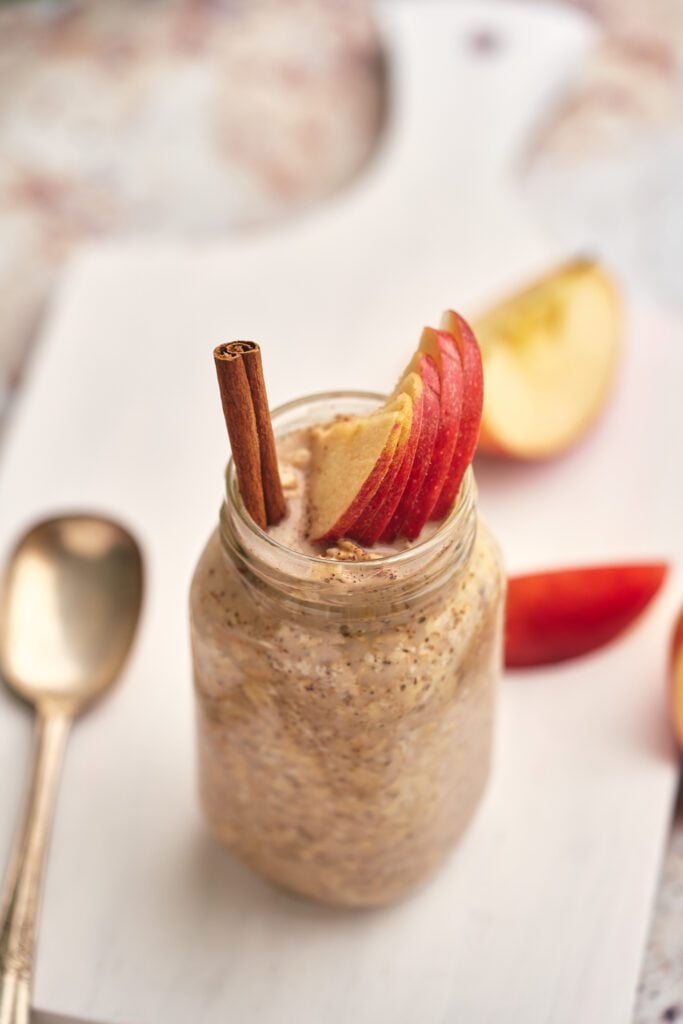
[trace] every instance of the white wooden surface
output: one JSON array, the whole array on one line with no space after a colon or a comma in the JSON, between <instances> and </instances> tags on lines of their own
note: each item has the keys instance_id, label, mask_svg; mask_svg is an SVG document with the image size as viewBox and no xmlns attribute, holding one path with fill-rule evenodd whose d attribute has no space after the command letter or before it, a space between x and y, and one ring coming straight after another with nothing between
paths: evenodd
<instances>
[{"instance_id":1,"label":"white wooden surface","mask_svg":"<svg viewBox=\"0 0 683 1024\"><path fill-rule=\"evenodd\" d=\"M423 325L449 304L469 311L557 255L514 199L507 171L539 105L591 41L586 25L565 13L506 3L397 5L384 13L395 56L395 114L383 151L363 181L304 222L238 243L173 249L136 246L94 251L75 266L56 308L13 425L0 474L0 549L34 516L65 507L95 506L121 516L141 534L148 560L148 598L139 642L120 689L77 728L68 757L45 898L36 984L36 1004L54 1011L116 1022L191 1024L490 1024L621 1024L628 1022L676 775L664 717L664 642L678 589L674 580L654 613L621 643L571 666L507 679L503 684L496 767L486 802L464 843L434 882L396 909L356 914L322 909L275 891L235 863L207 838L198 819L194 790L192 705L186 623L186 591L192 567L218 508L225 443L210 354L214 342L247 335L261 339L273 401L328 386L387 387L403 365ZM640 299L633 299L625 364L617 398L597 431L569 456L543 467L479 467L482 504L501 540L511 569L636 556L683 558L681 474L670 472L682 421L666 381L681 380L683 352L669 325ZM31 722L23 706L0 696L0 859L8 852L28 753ZM494 19L506 42L495 60L473 59L466 43L472 32Z\"/></svg>"}]
</instances>

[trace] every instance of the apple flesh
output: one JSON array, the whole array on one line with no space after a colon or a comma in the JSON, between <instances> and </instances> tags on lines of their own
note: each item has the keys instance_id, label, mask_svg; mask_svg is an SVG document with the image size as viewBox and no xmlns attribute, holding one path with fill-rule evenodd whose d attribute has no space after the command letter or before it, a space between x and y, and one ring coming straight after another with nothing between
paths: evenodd
<instances>
[{"instance_id":1,"label":"apple flesh","mask_svg":"<svg viewBox=\"0 0 683 1024\"><path fill-rule=\"evenodd\" d=\"M603 269L591 261L577 261L560 268L475 321L474 330L482 349L486 387L479 450L522 459L542 459L560 453L579 439L594 422L604 406L614 378L618 357L621 322L620 303L615 285Z\"/></svg>"},{"instance_id":2,"label":"apple flesh","mask_svg":"<svg viewBox=\"0 0 683 1024\"><path fill-rule=\"evenodd\" d=\"M419 373L411 370L399 383L394 393L395 397L406 396L411 400L412 414L410 418L406 418L406 428L407 436L402 436L392 463L392 468L385 476L367 507L348 534L364 545L371 546L377 542L386 528L404 492L414 464L421 432L425 401L424 393L425 386Z\"/></svg>"},{"instance_id":3,"label":"apple flesh","mask_svg":"<svg viewBox=\"0 0 683 1024\"><path fill-rule=\"evenodd\" d=\"M463 401L457 441L449 471L431 515L434 520L443 518L455 502L465 473L473 458L478 443L482 413L484 388L483 369L480 348L469 324L458 314L447 310L442 319L442 327L453 337L462 363L463 373Z\"/></svg>"},{"instance_id":4,"label":"apple flesh","mask_svg":"<svg viewBox=\"0 0 683 1024\"><path fill-rule=\"evenodd\" d=\"M403 536L411 540L416 539L432 513L443 488L452 463L458 435L463 403L463 366L457 347L451 335L444 331L426 327L422 334L419 351L432 358L439 372L440 391L439 395L440 407L438 430L431 457L423 482L398 531Z\"/></svg>"},{"instance_id":5,"label":"apple flesh","mask_svg":"<svg viewBox=\"0 0 683 1024\"><path fill-rule=\"evenodd\" d=\"M423 404L421 429L415 456L407 482L391 516L380 537L383 542L389 543L394 541L407 514L412 507L425 479L432 457L440 421L440 387L439 374L434 360L428 354L417 352L409 368L416 368L420 375L423 385Z\"/></svg>"},{"instance_id":6,"label":"apple flesh","mask_svg":"<svg viewBox=\"0 0 683 1024\"><path fill-rule=\"evenodd\" d=\"M671 717L675 739L681 752L683 752L683 611L681 611L674 628L671 649L670 676L670 699Z\"/></svg>"},{"instance_id":7,"label":"apple flesh","mask_svg":"<svg viewBox=\"0 0 683 1024\"><path fill-rule=\"evenodd\" d=\"M621 633L649 604L660 588L666 576L667 566L662 563L615 565L554 571L511 578L508 583L505 660L507 667L516 668L543 665L568 660L599 648Z\"/></svg>"},{"instance_id":8,"label":"apple flesh","mask_svg":"<svg viewBox=\"0 0 683 1024\"><path fill-rule=\"evenodd\" d=\"M317 542L336 539L345 535L366 507L390 468L402 430L406 404L412 404L404 395L403 412L396 408L385 408L366 417L352 417L335 421L329 425L313 428L311 432L311 460L309 480L310 537Z\"/></svg>"}]
</instances>

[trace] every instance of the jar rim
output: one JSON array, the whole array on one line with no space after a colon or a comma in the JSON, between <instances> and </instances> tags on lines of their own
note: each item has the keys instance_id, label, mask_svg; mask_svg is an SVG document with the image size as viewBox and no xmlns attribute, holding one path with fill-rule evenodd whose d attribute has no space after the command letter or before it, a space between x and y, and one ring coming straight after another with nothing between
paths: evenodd
<instances>
[{"instance_id":1,"label":"jar rim","mask_svg":"<svg viewBox=\"0 0 683 1024\"><path fill-rule=\"evenodd\" d=\"M468 466L462 481L456 501L448 514L433 533L425 540L390 554L380 554L367 561L353 562L354 572L376 574L378 569L392 568L409 564L412 559L421 558L437 550L444 541L446 532L457 531L458 523L465 527L470 514L472 503L476 496L476 487L472 467ZM275 539L267 530L260 527L246 510L238 488L234 460L231 456L225 471L227 499L243 526L271 550L287 558L290 564L308 568L325 567L338 563L336 559L320 555L310 555L295 549ZM387 400L387 396L377 392L352 390L318 392L291 400L274 408L271 415L276 439L279 435L277 431L277 419L309 404L349 400L366 400L382 404Z\"/></svg>"}]
</instances>

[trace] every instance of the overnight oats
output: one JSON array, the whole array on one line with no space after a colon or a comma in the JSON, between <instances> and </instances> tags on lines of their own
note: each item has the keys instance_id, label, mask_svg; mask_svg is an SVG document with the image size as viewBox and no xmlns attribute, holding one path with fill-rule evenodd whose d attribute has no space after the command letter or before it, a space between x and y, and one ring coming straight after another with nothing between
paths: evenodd
<instances>
[{"instance_id":1,"label":"overnight oats","mask_svg":"<svg viewBox=\"0 0 683 1024\"><path fill-rule=\"evenodd\" d=\"M477 346L463 321L460 331L425 332L419 350L389 401L362 393L319 395L280 408L264 422L265 394L252 348L229 346L230 374L220 381L225 412L233 448L220 522L200 558L191 588L191 622L198 728L200 795L205 818L216 837L244 861L272 881L326 903L355 906L393 902L430 875L462 835L482 795L489 771L496 684L500 672L504 579L497 545L477 516L471 462L481 410L481 380ZM256 417L235 426L245 407Z\"/></svg>"}]
</instances>

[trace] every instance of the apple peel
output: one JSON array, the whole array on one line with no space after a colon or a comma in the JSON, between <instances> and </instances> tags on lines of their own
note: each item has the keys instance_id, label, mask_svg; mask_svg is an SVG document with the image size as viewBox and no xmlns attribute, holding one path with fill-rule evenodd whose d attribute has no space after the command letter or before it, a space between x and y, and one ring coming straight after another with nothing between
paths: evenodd
<instances>
[{"instance_id":1,"label":"apple peel","mask_svg":"<svg viewBox=\"0 0 683 1024\"><path fill-rule=\"evenodd\" d=\"M644 563L576 568L512 577L508 582L505 653L506 667L521 668L555 663L581 656L599 648L620 634L645 610L662 586L668 568L665 563ZM680 686L683 700L683 682Z\"/></svg>"},{"instance_id":2,"label":"apple peel","mask_svg":"<svg viewBox=\"0 0 683 1024\"><path fill-rule=\"evenodd\" d=\"M463 405L463 366L457 346L453 338L448 332L431 328L424 328L420 344L420 352L431 356L438 368L440 383L440 415L437 435L428 469L421 487L399 528L399 534L410 540L415 540L432 514L451 467L456 446Z\"/></svg>"},{"instance_id":3,"label":"apple peel","mask_svg":"<svg viewBox=\"0 0 683 1024\"><path fill-rule=\"evenodd\" d=\"M480 349L476 338L469 324L459 314L448 310L442 317L442 328L452 336L461 360L463 373L463 400L458 435L449 471L431 515L432 520L439 520L448 513L456 499L465 473L473 459L479 438L482 415L484 391L483 366Z\"/></svg>"},{"instance_id":4,"label":"apple peel","mask_svg":"<svg viewBox=\"0 0 683 1024\"><path fill-rule=\"evenodd\" d=\"M403 492L391 517L380 538L384 542L389 543L394 541L400 532L400 527L420 490L428 470L432 457L439 425L440 409L440 384L438 371L434 360L426 353L417 353L411 365L415 367L420 374L424 387L421 431L412 468Z\"/></svg>"},{"instance_id":5,"label":"apple peel","mask_svg":"<svg viewBox=\"0 0 683 1024\"><path fill-rule=\"evenodd\" d=\"M670 661L670 691L669 689L671 718L674 734L679 750L683 753L683 610L681 610L673 630Z\"/></svg>"},{"instance_id":6,"label":"apple peel","mask_svg":"<svg viewBox=\"0 0 683 1024\"><path fill-rule=\"evenodd\" d=\"M425 400L425 386L420 374L410 370L400 382L393 396L407 396L412 402L412 416L406 420L391 468L383 480L362 514L348 533L363 545L370 546L374 545L387 527L404 492L413 468L420 438Z\"/></svg>"}]
</instances>

